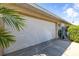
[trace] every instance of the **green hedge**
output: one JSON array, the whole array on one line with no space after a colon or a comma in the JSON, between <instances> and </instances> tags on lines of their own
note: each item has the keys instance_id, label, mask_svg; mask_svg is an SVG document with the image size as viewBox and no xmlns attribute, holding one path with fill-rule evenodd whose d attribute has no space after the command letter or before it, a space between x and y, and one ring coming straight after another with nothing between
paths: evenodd
<instances>
[{"instance_id":1,"label":"green hedge","mask_svg":"<svg viewBox=\"0 0 79 59\"><path fill-rule=\"evenodd\" d=\"M69 26L68 31L69 35L69 39L72 41L77 42L79 42L79 26Z\"/></svg>"}]
</instances>

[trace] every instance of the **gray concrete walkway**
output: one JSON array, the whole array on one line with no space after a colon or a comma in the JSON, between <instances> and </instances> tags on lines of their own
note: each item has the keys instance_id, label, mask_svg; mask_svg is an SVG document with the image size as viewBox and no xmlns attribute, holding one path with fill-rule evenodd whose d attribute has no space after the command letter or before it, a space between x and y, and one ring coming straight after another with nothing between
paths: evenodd
<instances>
[{"instance_id":1,"label":"gray concrete walkway","mask_svg":"<svg viewBox=\"0 0 79 59\"><path fill-rule=\"evenodd\" d=\"M39 54L45 56L43 55L50 56L62 56L67 49L71 44L71 42L70 41L60 40L56 40L49 43L51 44L47 45L49 46L47 47L40 52Z\"/></svg>"},{"instance_id":2,"label":"gray concrete walkway","mask_svg":"<svg viewBox=\"0 0 79 59\"><path fill-rule=\"evenodd\" d=\"M26 48L22 49L18 51L13 52L5 55L10 56L37 56L35 55L40 56L59 56L63 55L63 54L67 49L70 45L71 43L72 42L68 41L56 39L57 40L51 40L37 45Z\"/></svg>"}]
</instances>

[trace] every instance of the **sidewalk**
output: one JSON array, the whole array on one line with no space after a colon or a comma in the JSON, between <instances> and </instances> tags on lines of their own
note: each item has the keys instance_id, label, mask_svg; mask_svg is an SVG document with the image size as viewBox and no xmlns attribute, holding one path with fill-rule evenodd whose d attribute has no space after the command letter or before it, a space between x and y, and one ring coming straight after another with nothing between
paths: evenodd
<instances>
[{"instance_id":1,"label":"sidewalk","mask_svg":"<svg viewBox=\"0 0 79 59\"><path fill-rule=\"evenodd\" d=\"M63 54L62 56L79 56L79 43L72 42L71 44Z\"/></svg>"}]
</instances>

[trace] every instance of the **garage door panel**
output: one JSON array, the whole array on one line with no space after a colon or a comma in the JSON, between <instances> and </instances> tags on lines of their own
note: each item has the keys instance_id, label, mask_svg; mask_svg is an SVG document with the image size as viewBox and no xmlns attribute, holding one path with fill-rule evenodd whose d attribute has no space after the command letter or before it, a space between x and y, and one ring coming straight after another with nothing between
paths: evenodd
<instances>
[{"instance_id":1,"label":"garage door panel","mask_svg":"<svg viewBox=\"0 0 79 59\"><path fill-rule=\"evenodd\" d=\"M7 29L12 32L12 35L13 33L16 37L16 43L9 47L10 48L5 49L5 53L8 53L21 49L34 45L44 42L48 40L54 39L55 37L56 31L55 30L56 26L55 28L55 23L53 23L45 21L38 19L30 17L23 17L27 20L25 21L26 25L23 30L19 31L21 32L13 31L12 31L10 27L6 26Z\"/></svg>"}]
</instances>

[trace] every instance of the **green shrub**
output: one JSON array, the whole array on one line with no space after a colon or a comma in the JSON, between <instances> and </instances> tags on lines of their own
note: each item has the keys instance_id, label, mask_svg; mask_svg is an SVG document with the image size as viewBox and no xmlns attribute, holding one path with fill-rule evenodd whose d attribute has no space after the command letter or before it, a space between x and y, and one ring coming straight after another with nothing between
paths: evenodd
<instances>
[{"instance_id":1,"label":"green shrub","mask_svg":"<svg viewBox=\"0 0 79 59\"><path fill-rule=\"evenodd\" d=\"M79 42L79 26L71 26L68 28L69 38L70 40L75 42Z\"/></svg>"}]
</instances>

